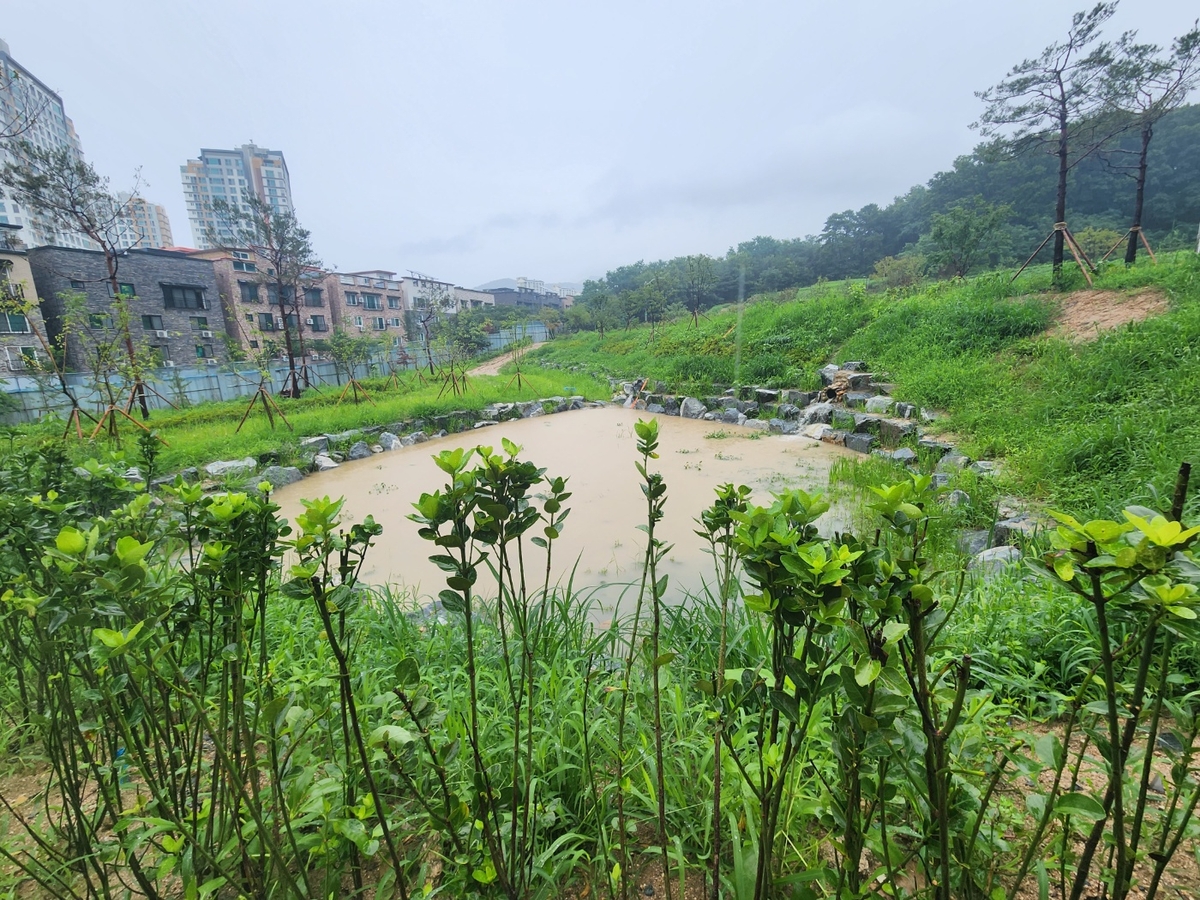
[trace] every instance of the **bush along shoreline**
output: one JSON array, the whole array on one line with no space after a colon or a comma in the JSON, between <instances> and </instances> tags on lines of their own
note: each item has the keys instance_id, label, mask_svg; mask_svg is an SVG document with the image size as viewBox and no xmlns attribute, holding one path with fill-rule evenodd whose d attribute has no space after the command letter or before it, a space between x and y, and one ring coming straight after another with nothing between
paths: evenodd
<instances>
[{"instance_id":1,"label":"bush along shoreline","mask_svg":"<svg viewBox=\"0 0 1200 900\"><path fill-rule=\"evenodd\" d=\"M823 537L813 527L829 501L795 489L758 506L745 486L719 485L695 529L714 560L708 591L680 598L657 566L669 549L655 533L671 489L657 470L658 422L638 422L629 473L642 485L645 558L633 614L602 628L590 613L587 587L549 582L550 560L579 495L509 442L436 454L445 481L416 497L413 517L446 581L438 617L407 617L398 598L358 577L380 527L374 520L342 526L340 500L311 500L288 527L268 491L208 493L180 482L151 495L108 462L72 466L66 453L14 450L0 456L0 641L11 664L0 677L6 759L28 761L0 791L8 827L0 841L0 887L57 896L315 897L365 892L374 896L610 897L715 895L744 898L847 896L936 897L1141 896L1196 889L1178 855L1195 849L1200 788L1200 696L1194 692L1200 603L1199 529L1183 522L1190 470L1185 465L1166 509L1128 507L1118 518L1081 521L1059 512L1045 551L1029 561L1028 582L1084 621L1046 723L1024 723L976 650L959 639L989 587L935 563L928 544L942 509L931 476L905 472L874 490L868 530Z\"/></svg>"}]
</instances>

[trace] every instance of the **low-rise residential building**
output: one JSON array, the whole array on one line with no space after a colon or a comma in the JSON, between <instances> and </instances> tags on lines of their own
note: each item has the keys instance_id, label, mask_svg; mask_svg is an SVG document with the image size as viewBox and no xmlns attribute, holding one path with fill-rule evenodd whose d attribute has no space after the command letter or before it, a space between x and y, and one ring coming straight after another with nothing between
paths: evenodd
<instances>
[{"instance_id":1,"label":"low-rise residential building","mask_svg":"<svg viewBox=\"0 0 1200 900\"><path fill-rule=\"evenodd\" d=\"M478 309L490 307L494 307L496 303L494 295L490 292L455 286L453 290L455 301L455 311Z\"/></svg>"},{"instance_id":2,"label":"low-rise residential building","mask_svg":"<svg viewBox=\"0 0 1200 900\"><path fill-rule=\"evenodd\" d=\"M496 288L491 291L494 297L496 306L517 306L535 310L548 307L560 310L564 308L564 298L556 294L525 288Z\"/></svg>"},{"instance_id":3,"label":"low-rise residential building","mask_svg":"<svg viewBox=\"0 0 1200 900\"><path fill-rule=\"evenodd\" d=\"M334 320L336 326L353 335L366 334L387 338L395 346L405 337L404 317L406 308L404 282L396 277L396 273L388 270L368 270L349 273L339 273L336 277L338 296Z\"/></svg>"},{"instance_id":4,"label":"low-rise residential building","mask_svg":"<svg viewBox=\"0 0 1200 900\"><path fill-rule=\"evenodd\" d=\"M224 338L225 325L212 261L174 250L134 249L120 255L116 292L128 301L130 334L136 346L147 349L162 365L216 365L229 360ZM114 293L102 252L52 246L32 248L27 255L51 341L57 340L67 325L67 297L73 294L83 295L86 319L81 333L69 333L65 349L66 367L71 371L85 371L89 368L91 336L118 334L121 322L114 314Z\"/></svg>"},{"instance_id":5,"label":"low-rise residential building","mask_svg":"<svg viewBox=\"0 0 1200 900\"><path fill-rule=\"evenodd\" d=\"M16 236L19 226L11 225L0 225L0 374L25 372L40 363L48 363L45 346L42 342L46 334L35 285L26 250Z\"/></svg>"},{"instance_id":6,"label":"low-rise residential building","mask_svg":"<svg viewBox=\"0 0 1200 900\"><path fill-rule=\"evenodd\" d=\"M251 251L231 249L187 250L191 257L211 261L218 289L225 330L244 352L257 352L272 346L281 347L285 342L285 330L292 333L294 355L315 360L322 357L310 345L327 337L333 326L332 304L337 290L329 273L315 269L305 275L299 287L300 297L292 301L296 286L279 283L269 262ZM281 293L283 298L283 311L280 307Z\"/></svg>"}]
</instances>

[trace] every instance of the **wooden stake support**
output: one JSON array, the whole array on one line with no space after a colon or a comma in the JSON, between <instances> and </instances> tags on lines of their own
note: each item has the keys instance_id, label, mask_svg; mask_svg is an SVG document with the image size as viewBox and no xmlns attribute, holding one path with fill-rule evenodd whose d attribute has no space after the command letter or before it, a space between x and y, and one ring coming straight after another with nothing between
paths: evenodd
<instances>
[{"instance_id":1,"label":"wooden stake support","mask_svg":"<svg viewBox=\"0 0 1200 900\"><path fill-rule=\"evenodd\" d=\"M73 423L77 434L80 439L84 438L81 416L86 416L93 422L98 422L95 418L81 408L77 406L73 408L68 416L63 435L64 440L68 437Z\"/></svg>"},{"instance_id":2,"label":"wooden stake support","mask_svg":"<svg viewBox=\"0 0 1200 900\"><path fill-rule=\"evenodd\" d=\"M1151 259L1153 264L1157 265L1157 260L1153 251L1145 235L1140 226L1131 226L1129 230L1125 233L1101 259L1100 262L1105 262L1116 249L1126 242L1130 235L1136 233L1140 239Z\"/></svg>"},{"instance_id":3,"label":"wooden stake support","mask_svg":"<svg viewBox=\"0 0 1200 900\"><path fill-rule=\"evenodd\" d=\"M1096 268L1079 245L1065 222L1056 223L1052 230L1033 253L1010 279L1010 285L1027 268L1051 239L1059 232L1063 233L1065 242L1090 287L1095 287L1089 269L1094 273Z\"/></svg>"},{"instance_id":4,"label":"wooden stake support","mask_svg":"<svg viewBox=\"0 0 1200 900\"><path fill-rule=\"evenodd\" d=\"M377 405L360 383L355 378L351 377L343 389L336 405L340 405L341 402L346 399L348 393L353 392L353 399L355 404L359 403L358 393L361 392L364 398L373 405Z\"/></svg>"},{"instance_id":5,"label":"wooden stake support","mask_svg":"<svg viewBox=\"0 0 1200 900\"><path fill-rule=\"evenodd\" d=\"M179 409L175 404L159 392L151 385L142 380L139 375L131 386L128 398L124 408L127 417L140 391L143 392L148 391L153 394L173 409Z\"/></svg>"},{"instance_id":6,"label":"wooden stake support","mask_svg":"<svg viewBox=\"0 0 1200 900\"><path fill-rule=\"evenodd\" d=\"M274 414L280 417L290 430L294 429L279 406L267 390L264 382L260 380L259 384L248 405L234 433L239 432L257 402L261 402L273 431L275 427Z\"/></svg>"}]
</instances>

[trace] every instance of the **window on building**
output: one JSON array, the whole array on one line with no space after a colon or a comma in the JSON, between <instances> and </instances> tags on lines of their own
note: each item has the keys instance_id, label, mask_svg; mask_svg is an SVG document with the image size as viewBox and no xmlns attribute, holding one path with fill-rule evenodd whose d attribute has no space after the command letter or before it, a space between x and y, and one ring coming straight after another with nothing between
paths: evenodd
<instances>
[{"instance_id":1,"label":"window on building","mask_svg":"<svg viewBox=\"0 0 1200 900\"><path fill-rule=\"evenodd\" d=\"M213 350L212 345L199 344L195 346L196 357L199 359L213 358Z\"/></svg>"},{"instance_id":2,"label":"window on building","mask_svg":"<svg viewBox=\"0 0 1200 900\"><path fill-rule=\"evenodd\" d=\"M345 302L347 306L357 306L359 303L358 293L354 292L349 292L345 292Z\"/></svg>"},{"instance_id":3,"label":"window on building","mask_svg":"<svg viewBox=\"0 0 1200 900\"><path fill-rule=\"evenodd\" d=\"M295 314L286 314L284 317L285 328L290 331L296 331L299 326L299 317Z\"/></svg>"},{"instance_id":4,"label":"window on building","mask_svg":"<svg viewBox=\"0 0 1200 900\"><path fill-rule=\"evenodd\" d=\"M86 290L86 282L81 280L73 279L70 282L70 287L75 290Z\"/></svg>"},{"instance_id":5,"label":"window on building","mask_svg":"<svg viewBox=\"0 0 1200 900\"><path fill-rule=\"evenodd\" d=\"M313 332L324 332L328 330L325 317L322 315L315 315L309 318L309 326Z\"/></svg>"},{"instance_id":6,"label":"window on building","mask_svg":"<svg viewBox=\"0 0 1200 900\"><path fill-rule=\"evenodd\" d=\"M363 327L363 316L354 316L354 322L355 326L361 328Z\"/></svg>"},{"instance_id":7,"label":"window on building","mask_svg":"<svg viewBox=\"0 0 1200 900\"><path fill-rule=\"evenodd\" d=\"M254 313L246 313L245 318L247 322L253 323L255 319Z\"/></svg>"},{"instance_id":8,"label":"window on building","mask_svg":"<svg viewBox=\"0 0 1200 900\"><path fill-rule=\"evenodd\" d=\"M279 301L279 287L275 284L266 284L267 292L267 299L270 304L274 305L278 305Z\"/></svg>"},{"instance_id":9,"label":"window on building","mask_svg":"<svg viewBox=\"0 0 1200 900\"><path fill-rule=\"evenodd\" d=\"M385 330L387 326L386 327L386 322L384 317L374 317L372 320L374 330Z\"/></svg>"},{"instance_id":10,"label":"window on building","mask_svg":"<svg viewBox=\"0 0 1200 900\"><path fill-rule=\"evenodd\" d=\"M236 271L253 273L258 271L255 264L251 262L247 262L239 260L235 260L233 263L233 269Z\"/></svg>"},{"instance_id":11,"label":"window on building","mask_svg":"<svg viewBox=\"0 0 1200 900\"><path fill-rule=\"evenodd\" d=\"M251 349L259 349L259 342L256 340L250 340L249 345Z\"/></svg>"},{"instance_id":12,"label":"window on building","mask_svg":"<svg viewBox=\"0 0 1200 900\"><path fill-rule=\"evenodd\" d=\"M130 283L118 283L118 288L117 293L114 293L112 284L110 281L107 285L108 294L111 298L119 295L127 298L136 296L135 286Z\"/></svg>"},{"instance_id":13,"label":"window on building","mask_svg":"<svg viewBox=\"0 0 1200 900\"><path fill-rule=\"evenodd\" d=\"M207 317L196 317L194 316L189 318L189 321L193 330L207 330L209 327Z\"/></svg>"},{"instance_id":14,"label":"window on building","mask_svg":"<svg viewBox=\"0 0 1200 900\"><path fill-rule=\"evenodd\" d=\"M141 318L143 328L149 330L163 330L164 326L162 316L158 315L143 315Z\"/></svg>"},{"instance_id":15,"label":"window on building","mask_svg":"<svg viewBox=\"0 0 1200 900\"><path fill-rule=\"evenodd\" d=\"M153 365L160 368L164 363L170 359L169 352L169 348L157 345L149 346L149 353Z\"/></svg>"},{"instance_id":16,"label":"window on building","mask_svg":"<svg viewBox=\"0 0 1200 900\"><path fill-rule=\"evenodd\" d=\"M106 330L112 328L113 322L111 316L103 314L97 314L93 313L88 315L89 326L94 329L101 329Z\"/></svg>"},{"instance_id":17,"label":"window on building","mask_svg":"<svg viewBox=\"0 0 1200 900\"><path fill-rule=\"evenodd\" d=\"M275 320L273 314L269 313L263 313L258 315L258 326L260 330L265 332L270 331L275 331Z\"/></svg>"},{"instance_id":18,"label":"window on building","mask_svg":"<svg viewBox=\"0 0 1200 900\"><path fill-rule=\"evenodd\" d=\"M318 288L309 288L304 291L304 296L305 306L310 307L323 307L322 289Z\"/></svg>"},{"instance_id":19,"label":"window on building","mask_svg":"<svg viewBox=\"0 0 1200 900\"><path fill-rule=\"evenodd\" d=\"M30 333L28 322L23 314L0 314L0 332L8 334L21 334Z\"/></svg>"},{"instance_id":20,"label":"window on building","mask_svg":"<svg viewBox=\"0 0 1200 900\"><path fill-rule=\"evenodd\" d=\"M394 296L387 296L387 305L389 309L401 309L402 305L401 298Z\"/></svg>"},{"instance_id":21,"label":"window on building","mask_svg":"<svg viewBox=\"0 0 1200 900\"><path fill-rule=\"evenodd\" d=\"M259 286L256 282L238 281L240 296L242 302L260 302L259 290Z\"/></svg>"},{"instance_id":22,"label":"window on building","mask_svg":"<svg viewBox=\"0 0 1200 900\"><path fill-rule=\"evenodd\" d=\"M400 327L401 323L401 319L398 317L394 317L389 320L390 325L394 327Z\"/></svg>"},{"instance_id":23,"label":"window on building","mask_svg":"<svg viewBox=\"0 0 1200 900\"><path fill-rule=\"evenodd\" d=\"M382 309L381 299L380 295L364 293L361 296L363 306L369 310L378 310Z\"/></svg>"},{"instance_id":24,"label":"window on building","mask_svg":"<svg viewBox=\"0 0 1200 900\"><path fill-rule=\"evenodd\" d=\"M196 286L162 284L164 306L169 309L208 309L204 294L204 289Z\"/></svg>"},{"instance_id":25,"label":"window on building","mask_svg":"<svg viewBox=\"0 0 1200 900\"><path fill-rule=\"evenodd\" d=\"M235 259L242 260L248 260L251 258L249 253L243 251L233 250L232 255Z\"/></svg>"}]
</instances>

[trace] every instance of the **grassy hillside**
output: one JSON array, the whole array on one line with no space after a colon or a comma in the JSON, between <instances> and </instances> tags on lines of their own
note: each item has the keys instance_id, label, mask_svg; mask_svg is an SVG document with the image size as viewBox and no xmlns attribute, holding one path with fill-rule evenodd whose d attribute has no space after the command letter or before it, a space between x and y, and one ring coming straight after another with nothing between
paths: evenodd
<instances>
[{"instance_id":1,"label":"grassy hillside","mask_svg":"<svg viewBox=\"0 0 1200 900\"><path fill-rule=\"evenodd\" d=\"M1182 252L1154 266L1147 261L1129 270L1112 265L1099 276L1095 287L1113 292L1113 302L1144 289L1158 290L1170 304L1167 313L1102 333L1095 340L1073 341L1044 334L1057 317L1065 294L1051 291L1048 270L1034 272L1009 285L1009 272L994 273L962 282L941 282L908 296L869 295L856 283L821 286L754 299L739 316L736 307L716 310L694 327L689 319L665 326L569 337L540 350L535 357L545 365L571 367L596 375L643 376L664 381L676 389L706 392L713 384L756 383L804 387L813 385L820 364L859 358L896 384L896 397L947 412L946 427L959 434L975 456L1005 459L1016 488L1077 509L1110 510L1121 502L1152 502L1154 492L1168 493L1180 460L1200 445L1200 257Z\"/></svg>"}]
</instances>

